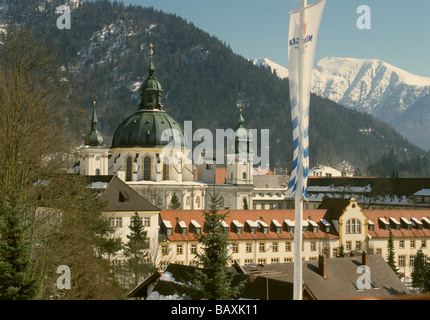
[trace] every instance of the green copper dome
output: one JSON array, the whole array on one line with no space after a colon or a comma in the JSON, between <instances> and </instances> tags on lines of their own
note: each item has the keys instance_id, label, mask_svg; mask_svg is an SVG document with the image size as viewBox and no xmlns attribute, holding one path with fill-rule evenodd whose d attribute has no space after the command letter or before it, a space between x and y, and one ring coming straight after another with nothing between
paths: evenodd
<instances>
[{"instance_id":1,"label":"green copper dome","mask_svg":"<svg viewBox=\"0 0 430 320\"><path fill-rule=\"evenodd\" d=\"M186 142L183 128L168 114L164 110L161 102L164 90L163 92L161 85L154 75L155 69L152 60L152 45L151 48L151 58L148 70L149 74L148 78L144 81L140 90L141 96L141 102L137 111L122 122L115 132L112 142L111 148L128 148L135 147L148 148L163 147L169 145L178 148L186 147Z\"/></svg>"},{"instance_id":2,"label":"green copper dome","mask_svg":"<svg viewBox=\"0 0 430 320\"><path fill-rule=\"evenodd\" d=\"M181 148L185 147L185 135L181 126L169 115L165 111L153 110L139 110L123 121L117 129L112 140L112 148L124 148L138 147L147 148L162 147L168 144L177 148Z\"/></svg>"}]
</instances>

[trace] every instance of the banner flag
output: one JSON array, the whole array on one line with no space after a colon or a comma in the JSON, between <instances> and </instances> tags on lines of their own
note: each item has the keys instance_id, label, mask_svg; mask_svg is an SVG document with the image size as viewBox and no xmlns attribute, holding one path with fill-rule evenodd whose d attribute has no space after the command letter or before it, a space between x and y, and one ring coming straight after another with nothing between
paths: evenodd
<instances>
[{"instance_id":1,"label":"banner flag","mask_svg":"<svg viewBox=\"0 0 430 320\"><path fill-rule=\"evenodd\" d=\"M300 30L300 24L301 8L290 12L288 55L289 81L293 138L293 165L286 197L295 195L297 188L301 188L302 196L307 200L307 183L309 168L309 111L311 80L315 51L319 28L326 0L320 0L309 5L304 8L304 15L303 30ZM304 46L298 46L302 40ZM298 172L299 168L303 168L303 172Z\"/></svg>"}]
</instances>

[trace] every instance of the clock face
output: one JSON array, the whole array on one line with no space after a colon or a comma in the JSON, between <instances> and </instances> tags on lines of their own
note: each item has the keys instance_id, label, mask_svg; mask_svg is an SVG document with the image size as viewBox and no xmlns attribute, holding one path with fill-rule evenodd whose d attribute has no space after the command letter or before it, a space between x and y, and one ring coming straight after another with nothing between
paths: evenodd
<instances>
[{"instance_id":1,"label":"clock face","mask_svg":"<svg viewBox=\"0 0 430 320\"><path fill-rule=\"evenodd\" d=\"M100 160L100 157L98 155L95 159L98 161Z\"/></svg>"}]
</instances>

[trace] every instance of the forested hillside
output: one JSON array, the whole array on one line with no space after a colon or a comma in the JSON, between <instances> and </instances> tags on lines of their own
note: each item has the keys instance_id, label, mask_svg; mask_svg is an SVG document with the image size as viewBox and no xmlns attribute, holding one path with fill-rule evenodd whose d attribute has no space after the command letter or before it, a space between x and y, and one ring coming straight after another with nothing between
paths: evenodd
<instances>
[{"instance_id":1,"label":"forested hillside","mask_svg":"<svg viewBox=\"0 0 430 320\"><path fill-rule=\"evenodd\" d=\"M235 128L238 116L237 101L241 98L245 103L243 114L248 129L270 129L270 159L272 168L291 168L292 156L292 142L288 79L282 80L265 68L254 66L252 62L232 52L228 45L177 16L138 6L125 6L116 2L103 1L85 2L71 12L72 21L70 30L56 28L56 21L59 16L54 9L65 1L20 0L11 2L8 11L9 21L30 27L37 37L43 38L66 60L65 67L71 71L74 91L70 96L77 99L82 109L86 110L88 117L81 122L88 125L93 96L97 97L97 109L102 133L108 147L116 127L137 108L140 98L138 92L140 83L146 78L149 61L149 44L154 43L155 75L165 89L164 104L168 113L182 123L186 120L193 120L193 130L200 128L217 129ZM343 107L326 99L312 95L310 121L310 152L311 166L320 163L335 167L344 160L350 162L358 172L367 171L368 166L373 164L392 151L400 163L415 157L429 156L420 149L409 143L386 124L369 116ZM390 173L395 168L387 168ZM424 174L422 169L416 174ZM428 174L427 168L423 171Z\"/></svg>"}]
</instances>

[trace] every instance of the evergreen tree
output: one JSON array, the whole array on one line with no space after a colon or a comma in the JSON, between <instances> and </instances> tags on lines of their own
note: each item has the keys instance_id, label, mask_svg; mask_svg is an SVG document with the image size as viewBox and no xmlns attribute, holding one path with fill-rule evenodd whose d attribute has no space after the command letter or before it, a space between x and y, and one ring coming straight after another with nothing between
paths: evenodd
<instances>
[{"instance_id":1,"label":"evergreen tree","mask_svg":"<svg viewBox=\"0 0 430 320\"><path fill-rule=\"evenodd\" d=\"M339 248L339 250L337 256L338 257L340 258L345 257L345 253L343 243Z\"/></svg>"},{"instance_id":2,"label":"evergreen tree","mask_svg":"<svg viewBox=\"0 0 430 320\"><path fill-rule=\"evenodd\" d=\"M177 196L176 193L174 193L168 206L168 209L171 210L181 209L181 205Z\"/></svg>"},{"instance_id":3,"label":"evergreen tree","mask_svg":"<svg viewBox=\"0 0 430 320\"><path fill-rule=\"evenodd\" d=\"M29 226L25 223L28 212L28 208L23 205L18 192L4 192L5 195L0 204L0 299L11 300L27 300L37 298L40 292L41 284L40 278L33 277L32 273L31 246L30 242L25 237L25 233Z\"/></svg>"},{"instance_id":4,"label":"evergreen tree","mask_svg":"<svg viewBox=\"0 0 430 320\"><path fill-rule=\"evenodd\" d=\"M209 209L203 212L205 219L205 233L200 236L199 242L202 246L202 251L196 255L202 268L195 269L193 279L189 285L190 293L188 298L194 299L223 300L236 298L239 295L244 283L233 284L234 274L228 271L228 266L231 259L231 254L229 254L229 245L228 241L229 235L225 230L222 224L228 213L218 213L220 204L223 198L216 194L211 194L210 199Z\"/></svg>"},{"instance_id":5,"label":"evergreen tree","mask_svg":"<svg viewBox=\"0 0 430 320\"><path fill-rule=\"evenodd\" d=\"M429 279L430 273L429 266L423 253L422 249L419 249L416 256L414 266L412 273L412 283L413 287L417 289L421 292L425 292L429 290L427 284L430 283L430 277Z\"/></svg>"},{"instance_id":6,"label":"evergreen tree","mask_svg":"<svg viewBox=\"0 0 430 320\"><path fill-rule=\"evenodd\" d=\"M126 258L126 266L128 270L134 277L133 283L134 287L138 285L140 279L145 276L149 273L155 271L155 267L145 262L145 258L147 258L148 254L147 250L149 247L147 240L147 230L145 232L142 220L136 211L134 215L131 219L130 229L130 233L127 237L128 241L124 246L124 255Z\"/></svg>"},{"instance_id":7,"label":"evergreen tree","mask_svg":"<svg viewBox=\"0 0 430 320\"><path fill-rule=\"evenodd\" d=\"M396 273L396 275L400 276L399 271L396 266L395 258L394 243L391 230L390 228L389 237L389 238L387 246L388 253L387 254L387 262L395 273Z\"/></svg>"}]
</instances>

